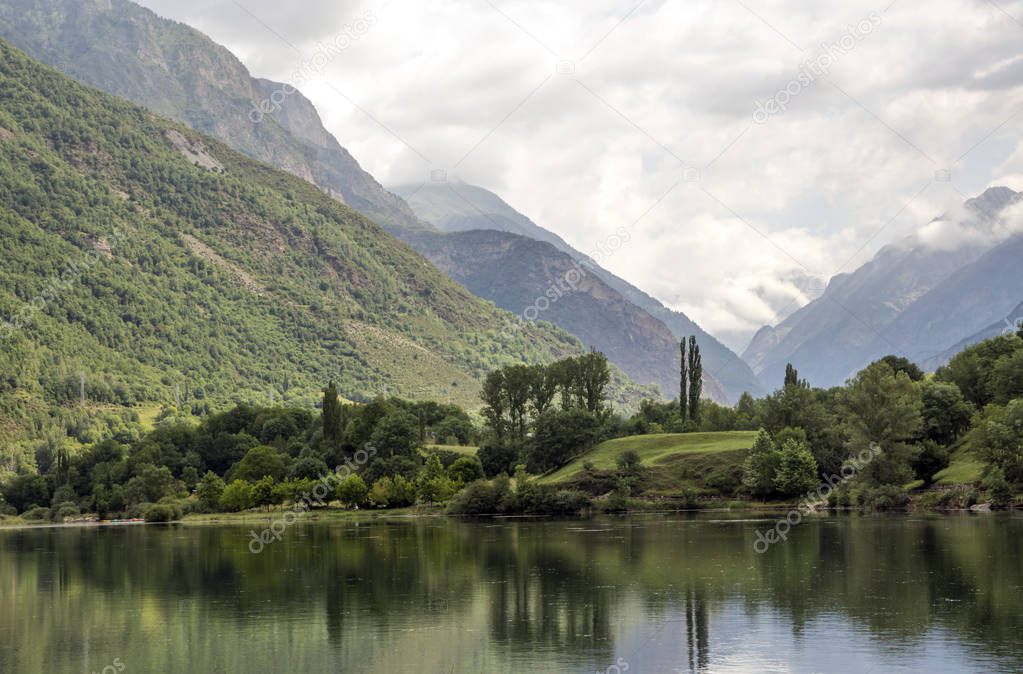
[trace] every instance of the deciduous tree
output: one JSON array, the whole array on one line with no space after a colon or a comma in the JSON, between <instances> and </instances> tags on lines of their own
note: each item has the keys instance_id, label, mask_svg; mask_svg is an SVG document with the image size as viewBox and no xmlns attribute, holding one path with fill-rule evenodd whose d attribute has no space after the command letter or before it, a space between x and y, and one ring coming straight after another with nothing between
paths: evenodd
<instances>
[{"instance_id":1,"label":"deciduous tree","mask_svg":"<svg viewBox=\"0 0 1023 674\"><path fill-rule=\"evenodd\" d=\"M920 449L912 444L923 426L921 388L904 372L895 373L889 364L879 361L869 366L854 377L841 396L848 434L850 454L855 456L878 447L880 453L861 470L861 478L875 485L903 485L913 478L912 464Z\"/></svg>"}]
</instances>

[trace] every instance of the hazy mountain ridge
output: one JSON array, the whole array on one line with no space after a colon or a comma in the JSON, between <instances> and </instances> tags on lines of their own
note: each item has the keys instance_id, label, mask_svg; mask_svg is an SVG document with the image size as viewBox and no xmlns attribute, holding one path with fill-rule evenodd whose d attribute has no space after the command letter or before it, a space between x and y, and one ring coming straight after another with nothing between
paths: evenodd
<instances>
[{"instance_id":1,"label":"hazy mountain ridge","mask_svg":"<svg viewBox=\"0 0 1023 674\"><path fill-rule=\"evenodd\" d=\"M853 272L836 276L829 283L824 295L797 311L779 325L761 329L742 356L763 379L773 380L783 375L786 363L792 362L813 385L836 386L874 359L893 352L924 362L1008 312L1023 296L1023 281L1007 261L1020 257L1018 236L999 242L992 241L990 231L1005 211L1021 201L1022 196L1007 188L996 187L965 203L961 212L938 218L916 234L882 249L874 258ZM959 242L947 240L952 235L970 233ZM991 273L992 265L1014 271Z\"/></svg>"},{"instance_id":2,"label":"hazy mountain ridge","mask_svg":"<svg viewBox=\"0 0 1023 674\"><path fill-rule=\"evenodd\" d=\"M516 234L494 230L475 229L441 234L425 233L408 237L409 243L447 275L477 295L491 299L500 307L521 315L530 307L537 307L538 298L545 297L546 311L537 311L536 320L552 322L580 338L584 344L599 349L636 382L657 384L667 398L677 395L680 352L674 336L664 324L630 302L614 289L549 243ZM709 371L704 373L704 394L718 402L728 402L729 396Z\"/></svg>"},{"instance_id":3,"label":"hazy mountain ridge","mask_svg":"<svg viewBox=\"0 0 1023 674\"><path fill-rule=\"evenodd\" d=\"M931 372L946 364L958 353L969 347L989 339L1004 335L1018 333L1023 323L1023 301L1002 319L987 326L983 329L962 340L943 352L925 360L920 364Z\"/></svg>"},{"instance_id":4,"label":"hazy mountain ridge","mask_svg":"<svg viewBox=\"0 0 1023 674\"><path fill-rule=\"evenodd\" d=\"M1018 235L998 245L973 262L956 271L900 314L883 332L885 338L903 349L908 358L925 361L948 348L951 342L958 343L991 324L1010 316L1023 296L1023 235Z\"/></svg>"},{"instance_id":5,"label":"hazy mountain ridge","mask_svg":"<svg viewBox=\"0 0 1023 674\"><path fill-rule=\"evenodd\" d=\"M408 199L409 204L420 218L445 231L456 232L478 229L504 231L546 242L585 266L599 280L645 314L667 327L676 341L687 335L696 335L700 343L705 369L724 389L727 399L734 402L745 391L757 396L764 393L764 387L747 364L684 314L667 308L654 298L599 266L592 258L574 249L556 234L538 225L506 203L497 195L483 188L462 183L392 186L392 191ZM519 313L546 289L555 278L550 278L531 286L532 296L527 304L504 307ZM560 325L556 308L550 311L550 320ZM672 396L674 392L668 387L667 396ZM611 329L623 330L622 325Z\"/></svg>"}]
</instances>

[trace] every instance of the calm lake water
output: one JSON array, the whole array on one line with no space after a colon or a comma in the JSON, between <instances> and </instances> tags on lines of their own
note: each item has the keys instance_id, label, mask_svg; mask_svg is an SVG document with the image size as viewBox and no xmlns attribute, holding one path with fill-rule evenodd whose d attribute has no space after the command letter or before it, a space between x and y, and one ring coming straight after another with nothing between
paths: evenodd
<instances>
[{"instance_id":1,"label":"calm lake water","mask_svg":"<svg viewBox=\"0 0 1023 674\"><path fill-rule=\"evenodd\" d=\"M298 524L260 554L248 552L250 526L155 526L0 530L0 671L7 672L272 672L739 672L1023 672L1023 516L831 517L805 522L765 554L754 553L755 532L771 522L705 514L698 516L639 516L581 521L524 521L470 522L446 520Z\"/></svg>"}]
</instances>

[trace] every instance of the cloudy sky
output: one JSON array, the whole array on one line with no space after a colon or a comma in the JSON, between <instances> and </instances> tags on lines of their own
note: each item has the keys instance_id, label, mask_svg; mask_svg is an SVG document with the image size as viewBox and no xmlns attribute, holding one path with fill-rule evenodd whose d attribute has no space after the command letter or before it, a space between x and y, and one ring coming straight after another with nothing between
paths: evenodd
<instances>
[{"instance_id":1,"label":"cloudy sky","mask_svg":"<svg viewBox=\"0 0 1023 674\"><path fill-rule=\"evenodd\" d=\"M740 351L752 331L802 304L814 282L857 267L884 245L913 233L937 215L994 184L1023 188L1023 0L819 0L601 0L552 2L543 0L307 0L300 5L272 0L141 0L141 4L201 29L240 57L254 75L299 84L343 145L386 186L428 180L435 171L496 191L510 204L586 253L598 250L618 228L628 228L630 240L604 260L606 267L689 315Z\"/></svg>"}]
</instances>

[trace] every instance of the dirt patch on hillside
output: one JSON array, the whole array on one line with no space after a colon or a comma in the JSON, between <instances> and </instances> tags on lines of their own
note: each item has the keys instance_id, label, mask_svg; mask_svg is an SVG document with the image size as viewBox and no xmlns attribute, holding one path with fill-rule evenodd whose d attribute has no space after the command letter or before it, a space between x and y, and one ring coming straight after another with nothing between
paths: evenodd
<instances>
[{"instance_id":1,"label":"dirt patch on hillside","mask_svg":"<svg viewBox=\"0 0 1023 674\"><path fill-rule=\"evenodd\" d=\"M423 399L450 400L471 408L478 407L479 384L464 370L435 352L389 329L353 320L345 320L342 327L355 349L386 376L397 390L391 389L391 393L398 393Z\"/></svg>"},{"instance_id":2,"label":"dirt patch on hillside","mask_svg":"<svg viewBox=\"0 0 1023 674\"><path fill-rule=\"evenodd\" d=\"M222 269L249 290L257 294L262 294L267 291L255 278L233 263L220 256L208 246L190 234L181 234L182 239L191 251L200 258Z\"/></svg>"},{"instance_id":3,"label":"dirt patch on hillside","mask_svg":"<svg viewBox=\"0 0 1023 674\"><path fill-rule=\"evenodd\" d=\"M223 165L200 143L196 141L191 141L180 132L174 129L166 130L166 136L173 146L185 157L192 163L205 169L212 171L219 172L224 170Z\"/></svg>"},{"instance_id":4,"label":"dirt patch on hillside","mask_svg":"<svg viewBox=\"0 0 1023 674\"><path fill-rule=\"evenodd\" d=\"M105 237L102 237L92 242L94 248L108 259L112 259L113 257L111 245Z\"/></svg>"},{"instance_id":5,"label":"dirt patch on hillside","mask_svg":"<svg viewBox=\"0 0 1023 674\"><path fill-rule=\"evenodd\" d=\"M0 141L6 141L11 139L14 137L14 133L5 128L0 127Z\"/></svg>"}]
</instances>

